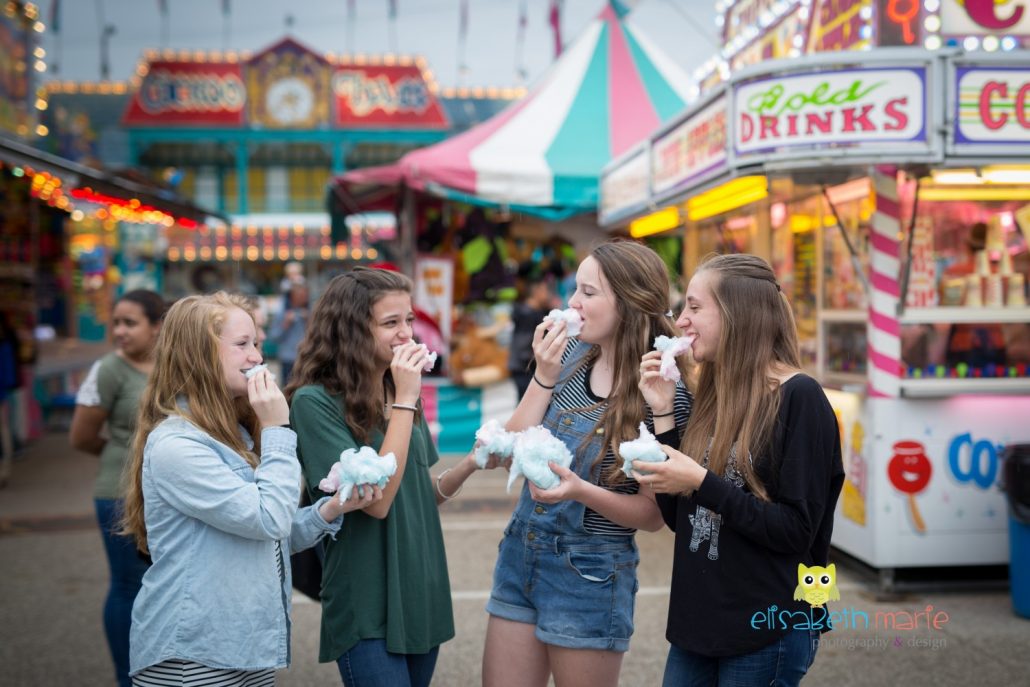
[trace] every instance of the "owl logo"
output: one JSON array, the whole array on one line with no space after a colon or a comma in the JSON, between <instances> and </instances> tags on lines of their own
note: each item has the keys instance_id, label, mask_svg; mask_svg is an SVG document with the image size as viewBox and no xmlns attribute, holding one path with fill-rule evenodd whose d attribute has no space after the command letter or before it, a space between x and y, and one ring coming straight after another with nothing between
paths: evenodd
<instances>
[{"instance_id":1,"label":"owl logo","mask_svg":"<svg viewBox=\"0 0 1030 687\"><path fill-rule=\"evenodd\" d=\"M798 584L794 593L794 600L805 600L814 608L824 605L828 600L840 600L840 595L836 585L836 578L835 565L831 563L828 567L814 566L809 567L799 563L797 572Z\"/></svg>"}]
</instances>

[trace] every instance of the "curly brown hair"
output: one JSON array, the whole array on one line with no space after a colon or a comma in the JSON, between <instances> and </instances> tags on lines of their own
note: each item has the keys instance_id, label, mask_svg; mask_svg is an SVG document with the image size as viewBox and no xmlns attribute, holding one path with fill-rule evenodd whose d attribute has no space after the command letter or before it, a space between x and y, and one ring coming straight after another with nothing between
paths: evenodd
<instances>
[{"instance_id":1,"label":"curly brown hair","mask_svg":"<svg viewBox=\"0 0 1030 687\"><path fill-rule=\"evenodd\" d=\"M402 292L410 294L414 285L405 275L383 269L356 267L351 271L333 278L314 306L304 338L299 346L296 362L285 395L290 402L295 392L303 386L322 385L328 394L343 396L347 409L345 420L352 434L359 442L368 443L372 428L385 428L384 401L394 390L392 376L388 368L381 377L376 366L375 341L373 333L373 306L388 293Z\"/></svg>"}]
</instances>

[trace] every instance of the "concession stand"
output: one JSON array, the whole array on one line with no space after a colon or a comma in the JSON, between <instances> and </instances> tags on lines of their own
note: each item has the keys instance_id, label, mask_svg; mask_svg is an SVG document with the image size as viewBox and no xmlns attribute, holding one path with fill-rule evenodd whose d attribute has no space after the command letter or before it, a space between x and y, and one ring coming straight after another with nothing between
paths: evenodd
<instances>
[{"instance_id":1,"label":"concession stand","mask_svg":"<svg viewBox=\"0 0 1030 687\"><path fill-rule=\"evenodd\" d=\"M1006 501L998 480L1003 445L1030 439L1030 309L1026 305L1030 211L1030 54L888 48L765 62L739 71L602 172L600 222L608 228L625 227L636 237L664 231L683 232L685 275L708 253L749 252L768 258L795 310L806 370L822 383L838 417L847 477L838 506L833 545L881 571L882 584L891 586L896 568L1001 564L1008 562Z\"/></svg>"}]
</instances>

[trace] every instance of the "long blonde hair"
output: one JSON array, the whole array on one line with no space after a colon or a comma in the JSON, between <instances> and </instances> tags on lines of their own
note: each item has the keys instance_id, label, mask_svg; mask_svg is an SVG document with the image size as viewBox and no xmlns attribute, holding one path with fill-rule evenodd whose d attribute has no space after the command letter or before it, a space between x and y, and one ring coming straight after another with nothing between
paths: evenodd
<instances>
[{"instance_id":1,"label":"long blonde hair","mask_svg":"<svg viewBox=\"0 0 1030 687\"><path fill-rule=\"evenodd\" d=\"M220 354L220 335L230 310L239 309L250 315L247 298L222 292L206 296L190 296L177 301L167 312L156 346L155 365L141 398L135 433L123 480L125 498L121 533L134 537L138 548L146 553L147 545L142 486L143 449L152 430L169 416L180 415L216 440L232 448L253 466L258 466L260 451L260 437L257 419L247 398L234 399L226 385ZM242 423L255 441L253 451L247 449L239 432Z\"/></svg>"},{"instance_id":2,"label":"long blonde hair","mask_svg":"<svg viewBox=\"0 0 1030 687\"><path fill-rule=\"evenodd\" d=\"M661 258L647 246L632 240L616 240L599 245L591 252L613 293L617 312L617 322L611 343L613 384L607 400L607 406L598 424L607 438L616 458L615 464L605 477L611 484L623 481L622 460L617 448L621 442L637 438L639 434L639 424L644 418L645 403L638 386L638 371L641 357L653 347L654 339L660 335L675 337L677 332L670 315L670 284L667 268ZM588 365L596 361L601 348L595 345L584 361ZM595 465L604 459L603 454L595 460Z\"/></svg>"},{"instance_id":3,"label":"long blonde hair","mask_svg":"<svg viewBox=\"0 0 1030 687\"><path fill-rule=\"evenodd\" d=\"M768 500L766 489L756 475L752 460L764 455L772 439L780 403L779 383L770 373L775 368L799 370L801 366L795 321L791 307L778 285L774 272L766 261L754 255L737 254L709 256L695 272L711 271L716 278L711 281L712 295L721 315L721 333L714 360L701 362L692 413L680 449L700 463L708 452L708 469L721 476L725 473L735 446L734 468L744 479L750 490L761 499Z\"/></svg>"}]
</instances>

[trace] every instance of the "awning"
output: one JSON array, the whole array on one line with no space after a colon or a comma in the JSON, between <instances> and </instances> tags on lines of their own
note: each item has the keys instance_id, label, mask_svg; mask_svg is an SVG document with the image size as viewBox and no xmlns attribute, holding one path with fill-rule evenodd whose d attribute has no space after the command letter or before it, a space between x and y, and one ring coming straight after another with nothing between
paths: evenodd
<instances>
[{"instance_id":1,"label":"awning","mask_svg":"<svg viewBox=\"0 0 1030 687\"><path fill-rule=\"evenodd\" d=\"M178 218L183 218L202 224L207 223L209 218L214 218L229 225L231 221L226 214L199 207L171 192L118 176L112 172L87 166L34 148L24 143L0 136L0 159L9 164L29 167L35 170L47 172L60 178L70 188L90 188L96 193L130 200L135 199L144 205L149 205Z\"/></svg>"},{"instance_id":2,"label":"awning","mask_svg":"<svg viewBox=\"0 0 1030 687\"><path fill-rule=\"evenodd\" d=\"M603 166L685 108L690 78L628 22L623 4L611 0L527 96L485 122L449 140L408 153L393 165L353 170L336 179L336 185L347 187L346 195L359 199L368 187L406 185L414 189L464 201L508 206L512 209L553 218L595 210L598 200L598 179Z\"/></svg>"}]
</instances>

